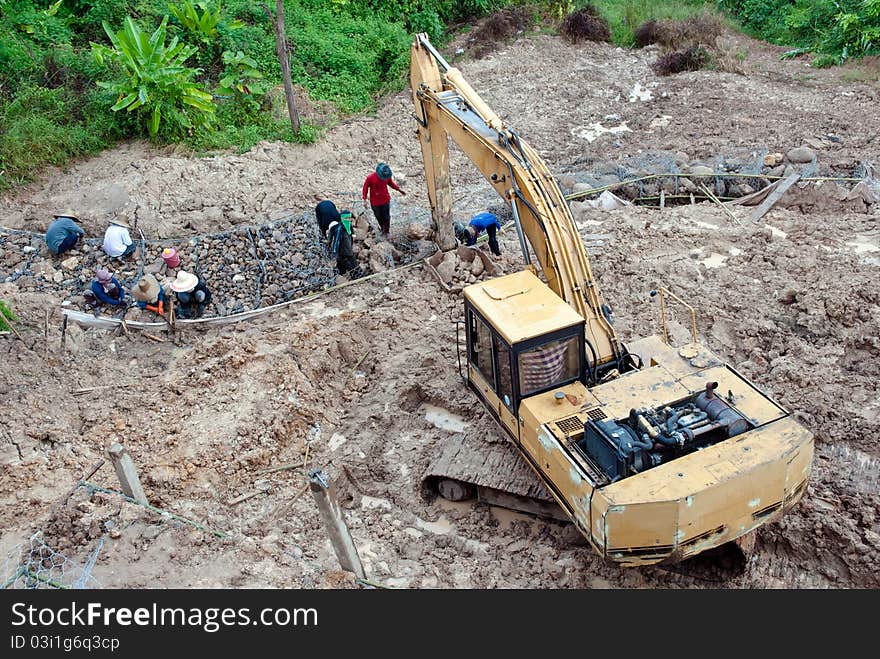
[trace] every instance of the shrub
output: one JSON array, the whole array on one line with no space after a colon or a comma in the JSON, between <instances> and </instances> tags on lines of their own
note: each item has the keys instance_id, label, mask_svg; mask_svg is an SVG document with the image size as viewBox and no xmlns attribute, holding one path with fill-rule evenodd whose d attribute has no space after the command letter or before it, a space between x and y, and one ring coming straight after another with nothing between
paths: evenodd
<instances>
[{"instance_id":1,"label":"shrub","mask_svg":"<svg viewBox=\"0 0 880 659\"><path fill-rule=\"evenodd\" d=\"M641 24L634 32L635 45L638 49L656 43L658 39L657 30L658 23L655 19L651 19Z\"/></svg>"},{"instance_id":2,"label":"shrub","mask_svg":"<svg viewBox=\"0 0 880 659\"><path fill-rule=\"evenodd\" d=\"M685 71L694 71L703 68L710 60L708 52L703 47L693 47L683 51L678 51L669 53L660 57L652 64L652 68L657 75L666 76Z\"/></svg>"},{"instance_id":3,"label":"shrub","mask_svg":"<svg viewBox=\"0 0 880 659\"><path fill-rule=\"evenodd\" d=\"M145 123L151 138L157 138L161 126L164 137L179 139L206 125L215 109L212 97L192 79L202 71L185 66L184 62L198 50L194 47L185 45L175 37L165 46L167 15L156 30L148 37L129 16L125 19L124 29L114 34L105 22L104 27L114 49L93 42L93 54L97 62L119 67L126 77L111 82L101 81L96 84L118 95L116 102L111 108L115 112L125 109L129 112L137 111Z\"/></svg>"},{"instance_id":4,"label":"shrub","mask_svg":"<svg viewBox=\"0 0 880 659\"><path fill-rule=\"evenodd\" d=\"M0 331L10 331L10 323L19 320L6 301L0 300Z\"/></svg>"},{"instance_id":5,"label":"shrub","mask_svg":"<svg viewBox=\"0 0 880 659\"><path fill-rule=\"evenodd\" d=\"M596 9L589 4L568 15L563 22L560 31L563 36L573 43L587 41L608 42L611 37L610 27L608 21L600 15Z\"/></svg>"}]
</instances>

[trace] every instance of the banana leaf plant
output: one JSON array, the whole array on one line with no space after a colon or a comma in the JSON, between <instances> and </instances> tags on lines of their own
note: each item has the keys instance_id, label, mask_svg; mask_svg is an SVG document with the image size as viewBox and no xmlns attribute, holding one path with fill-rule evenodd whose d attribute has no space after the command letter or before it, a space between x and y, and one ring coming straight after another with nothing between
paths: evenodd
<instances>
[{"instance_id":1,"label":"banana leaf plant","mask_svg":"<svg viewBox=\"0 0 880 659\"><path fill-rule=\"evenodd\" d=\"M166 45L167 15L152 35L144 31L130 17L126 17L123 29L115 33L105 21L103 25L113 47L92 43L92 53L96 61L119 73L120 78L110 81L99 81L97 85L116 94L116 103L110 108L114 111L138 112L144 116L150 138L156 138L162 125L164 133L173 138L179 138L209 124L215 110L213 97L193 80L202 69L187 67L184 62L199 50L180 41L175 37Z\"/></svg>"}]
</instances>

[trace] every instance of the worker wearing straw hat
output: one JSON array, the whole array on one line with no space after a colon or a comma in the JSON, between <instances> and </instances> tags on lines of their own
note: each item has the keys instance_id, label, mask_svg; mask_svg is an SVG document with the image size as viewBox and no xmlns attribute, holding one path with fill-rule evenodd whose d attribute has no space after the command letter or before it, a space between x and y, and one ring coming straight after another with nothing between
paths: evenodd
<instances>
[{"instance_id":1,"label":"worker wearing straw hat","mask_svg":"<svg viewBox=\"0 0 880 659\"><path fill-rule=\"evenodd\" d=\"M106 254L112 258L124 259L135 252L136 247L133 242L129 233L130 225L127 218L122 213L118 213L110 220L110 224L105 232L103 245L103 249Z\"/></svg>"},{"instance_id":2,"label":"worker wearing straw hat","mask_svg":"<svg viewBox=\"0 0 880 659\"><path fill-rule=\"evenodd\" d=\"M170 288L174 291L177 302L176 311L179 318L185 319L201 317L211 300L211 293L203 279L192 273L183 270L179 270L175 279L171 281Z\"/></svg>"},{"instance_id":3,"label":"worker wearing straw hat","mask_svg":"<svg viewBox=\"0 0 880 659\"><path fill-rule=\"evenodd\" d=\"M167 296L163 288L159 283L155 276L151 274L145 274L138 282L131 292L137 306L142 309L156 313L160 315L164 315Z\"/></svg>"}]
</instances>

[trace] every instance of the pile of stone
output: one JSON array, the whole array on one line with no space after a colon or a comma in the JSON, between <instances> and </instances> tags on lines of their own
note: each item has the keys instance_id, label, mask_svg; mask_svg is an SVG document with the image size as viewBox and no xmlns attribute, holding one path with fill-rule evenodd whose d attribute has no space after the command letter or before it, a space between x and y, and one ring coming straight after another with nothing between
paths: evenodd
<instances>
[{"instance_id":1,"label":"pile of stone","mask_svg":"<svg viewBox=\"0 0 880 659\"><path fill-rule=\"evenodd\" d=\"M459 246L458 248L445 252L438 252L426 260L445 288L451 292L459 292L466 286L502 274L499 265L494 262L486 251L478 247Z\"/></svg>"},{"instance_id":2,"label":"pile of stone","mask_svg":"<svg viewBox=\"0 0 880 659\"><path fill-rule=\"evenodd\" d=\"M693 160L685 153L647 153L623 163L595 163L590 172L564 175L558 178L564 194L576 194L610 186L614 193L627 200L656 199L663 193L668 197L678 195L705 196L703 185L716 196L730 199L746 196L763 189L773 180L766 177L785 177L796 171L805 177L814 176L818 173L818 154L812 147L801 146L782 153L776 152L763 154L756 152L735 156L723 156L702 160ZM847 177L853 172L846 172Z\"/></svg>"}]
</instances>

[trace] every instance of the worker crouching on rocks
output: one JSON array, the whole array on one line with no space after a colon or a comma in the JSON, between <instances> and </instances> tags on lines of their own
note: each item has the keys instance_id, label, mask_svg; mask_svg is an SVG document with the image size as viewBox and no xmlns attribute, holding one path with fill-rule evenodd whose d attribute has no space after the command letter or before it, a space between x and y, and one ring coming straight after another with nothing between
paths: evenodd
<instances>
[{"instance_id":1,"label":"worker crouching on rocks","mask_svg":"<svg viewBox=\"0 0 880 659\"><path fill-rule=\"evenodd\" d=\"M132 290L132 296L135 300L137 306L141 309L153 312L161 316L164 315L167 301L167 296L165 292L154 275L150 274L146 274L141 278L136 286Z\"/></svg>"},{"instance_id":2,"label":"worker crouching on rocks","mask_svg":"<svg viewBox=\"0 0 880 659\"><path fill-rule=\"evenodd\" d=\"M201 317L211 300L211 293L203 279L195 274L180 269L170 286L175 295L177 303L176 308L176 315L182 319L193 319Z\"/></svg>"},{"instance_id":3,"label":"worker crouching on rocks","mask_svg":"<svg viewBox=\"0 0 880 659\"><path fill-rule=\"evenodd\" d=\"M462 244L471 246L474 245L482 232L486 231L488 238L488 243L491 251L495 256L500 256L500 249L496 235L497 229L501 228L500 222L495 214L488 212L481 212L474 216L468 225L461 222L454 222L454 230L457 238Z\"/></svg>"},{"instance_id":4,"label":"worker crouching on rocks","mask_svg":"<svg viewBox=\"0 0 880 659\"><path fill-rule=\"evenodd\" d=\"M328 200L323 200L315 207L315 214L322 237L326 240L329 254L337 258L337 269L340 274L347 275L353 280L363 275L362 271L354 254L351 235L351 221L354 215L348 210L339 211L333 202Z\"/></svg>"},{"instance_id":5,"label":"worker crouching on rocks","mask_svg":"<svg viewBox=\"0 0 880 659\"><path fill-rule=\"evenodd\" d=\"M64 211L54 214L54 221L50 224L45 235L45 241L49 250L53 255L58 256L71 249L76 245L85 232L77 223L78 219L71 211Z\"/></svg>"},{"instance_id":6,"label":"worker crouching on rocks","mask_svg":"<svg viewBox=\"0 0 880 659\"><path fill-rule=\"evenodd\" d=\"M99 269L89 291L84 294L87 304L96 310L103 305L115 307L125 307L127 304L124 289L115 277L107 269Z\"/></svg>"}]
</instances>

